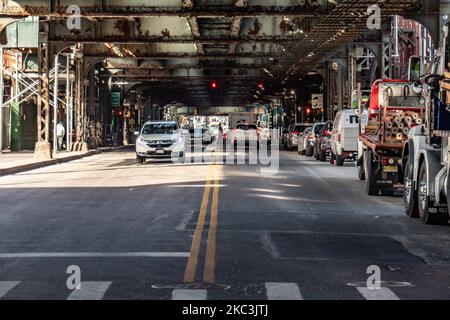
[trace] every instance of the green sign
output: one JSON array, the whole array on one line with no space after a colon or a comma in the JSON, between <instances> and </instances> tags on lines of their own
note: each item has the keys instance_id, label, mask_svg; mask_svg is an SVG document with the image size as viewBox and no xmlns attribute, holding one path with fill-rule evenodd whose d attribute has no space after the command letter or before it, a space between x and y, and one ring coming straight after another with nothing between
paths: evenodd
<instances>
[{"instance_id":1,"label":"green sign","mask_svg":"<svg viewBox=\"0 0 450 320\"><path fill-rule=\"evenodd\" d=\"M120 107L121 105L121 97L120 92L112 92L111 95L111 103L112 107Z\"/></svg>"}]
</instances>

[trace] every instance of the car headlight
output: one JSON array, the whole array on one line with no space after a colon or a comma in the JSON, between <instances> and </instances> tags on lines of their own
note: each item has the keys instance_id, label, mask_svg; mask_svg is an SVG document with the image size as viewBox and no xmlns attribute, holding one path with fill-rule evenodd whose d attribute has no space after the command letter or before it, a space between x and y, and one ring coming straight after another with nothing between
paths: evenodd
<instances>
[{"instance_id":1,"label":"car headlight","mask_svg":"<svg viewBox=\"0 0 450 320\"><path fill-rule=\"evenodd\" d=\"M173 139L172 142L175 143L179 143L183 141L183 138L181 137L180 137Z\"/></svg>"}]
</instances>

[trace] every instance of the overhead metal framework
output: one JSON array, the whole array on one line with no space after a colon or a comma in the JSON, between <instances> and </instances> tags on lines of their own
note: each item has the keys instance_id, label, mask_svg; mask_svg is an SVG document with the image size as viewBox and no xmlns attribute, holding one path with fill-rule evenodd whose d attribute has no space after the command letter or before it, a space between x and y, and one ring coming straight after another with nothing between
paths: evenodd
<instances>
[{"instance_id":1,"label":"overhead metal framework","mask_svg":"<svg viewBox=\"0 0 450 320\"><path fill-rule=\"evenodd\" d=\"M114 70L113 77L141 82L144 86L168 89L181 88L182 99L188 93L190 101L200 107L237 105L252 97L259 82L279 83L299 76L309 71L322 57L364 34L367 29L368 7L375 4L379 5L383 17L419 10L421 0L280 0L276 1L260 0L81 0L38 1L24 0L4 1L0 2L0 16L6 21L37 15L49 23L48 43L53 54L63 47L82 43L85 63L92 64L99 61L106 61L108 70ZM79 28L69 27L67 19L79 19ZM213 91L208 83L213 80L218 82L218 88Z\"/></svg>"}]
</instances>

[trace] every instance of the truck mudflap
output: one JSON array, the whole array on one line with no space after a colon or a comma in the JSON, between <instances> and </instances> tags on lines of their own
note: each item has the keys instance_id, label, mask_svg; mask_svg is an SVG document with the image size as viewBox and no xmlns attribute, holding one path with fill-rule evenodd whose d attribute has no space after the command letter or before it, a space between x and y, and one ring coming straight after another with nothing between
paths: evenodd
<instances>
[{"instance_id":1,"label":"truck mudflap","mask_svg":"<svg viewBox=\"0 0 450 320\"><path fill-rule=\"evenodd\" d=\"M376 186L381 190L393 191L397 190L399 185L402 186L400 182L400 167L398 164L389 166L385 166L378 162L378 167L376 171L376 178L375 182Z\"/></svg>"},{"instance_id":2,"label":"truck mudflap","mask_svg":"<svg viewBox=\"0 0 450 320\"><path fill-rule=\"evenodd\" d=\"M440 163L440 151L434 150L424 149L421 153L424 159L422 165L426 165L427 177L434 177L426 179L428 183L427 190L428 195L431 199L431 197L436 198L435 194L436 190L434 187L435 178L439 175L439 171L441 171L442 167ZM421 166L415 166L414 170L418 172Z\"/></svg>"}]
</instances>

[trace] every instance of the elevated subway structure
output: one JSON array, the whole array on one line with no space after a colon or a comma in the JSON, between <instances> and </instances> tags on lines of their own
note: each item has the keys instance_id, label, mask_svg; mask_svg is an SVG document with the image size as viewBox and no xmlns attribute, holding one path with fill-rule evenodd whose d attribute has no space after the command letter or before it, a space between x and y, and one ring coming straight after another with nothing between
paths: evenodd
<instances>
[{"instance_id":1,"label":"elevated subway structure","mask_svg":"<svg viewBox=\"0 0 450 320\"><path fill-rule=\"evenodd\" d=\"M334 111L352 103L352 93L358 86L357 69L361 59L369 60L368 78L378 75L382 77L397 76L393 63L397 53L394 49L398 36L392 33L392 21L396 14L422 22L428 29L434 42L438 39L444 5L437 1L414 0L372 1L341 0L335 1L307 1L281 0L274 5L268 0L189 0L151 1L128 0L119 2L103 0L75 1L18 1L0 1L1 26L3 30L4 48L35 62L32 66L21 66L19 70L35 74L35 81L16 87L17 93L28 98L25 89L34 91L36 109L36 156L51 158L55 123L63 118L67 124L66 128L73 136L68 139L67 149L78 150L114 143L129 142L129 128L131 120L137 125L144 120L164 118L164 106L181 104L196 114L209 109L213 112L222 108L264 105L268 101L297 116L304 116L304 110L297 107L307 105L311 94L323 94L325 110L318 111L316 118L331 118ZM31 19L34 24L35 39L29 43L7 43L9 33L15 32L19 40L26 29L17 27ZM11 66L2 76L2 95L6 93L6 85L14 83L15 67ZM2 97L2 137L11 129L11 123L6 123L8 105ZM310 85L315 75L321 75L322 82L311 90L301 91L302 81ZM374 30L367 22L379 13L380 23ZM1 149L9 147L6 139L1 138ZM378 10L367 10L376 3ZM16 82L26 79L17 75ZM290 95L291 88L296 89L296 94ZM217 88L210 88L213 81L217 84Z\"/></svg>"}]
</instances>

